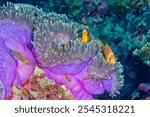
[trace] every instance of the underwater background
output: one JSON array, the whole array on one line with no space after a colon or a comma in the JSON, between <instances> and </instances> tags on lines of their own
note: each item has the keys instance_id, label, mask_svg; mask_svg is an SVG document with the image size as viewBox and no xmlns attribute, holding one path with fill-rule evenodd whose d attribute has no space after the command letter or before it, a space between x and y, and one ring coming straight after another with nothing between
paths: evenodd
<instances>
[{"instance_id":1,"label":"underwater background","mask_svg":"<svg viewBox=\"0 0 150 117\"><path fill-rule=\"evenodd\" d=\"M42 8L45 13L54 12L58 14L64 14L72 21L77 22L82 25L87 26L92 36L97 40L101 40L104 44L108 43L114 54L117 58L117 61L120 61L124 68L123 74L124 76L124 86L120 89L120 94L113 98L108 95L104 93L100 95L96 94L92 96L96 99L117 99L121 100L140 99L150 99L150 0L1 0L0 5L6 4L7 2L18 3L23 3L30 4L39 8ZM82 29L79 33L80 34L82 33ZM65 99L71 99L69 98L64 98Z\"/></svg>"}]
</instances>

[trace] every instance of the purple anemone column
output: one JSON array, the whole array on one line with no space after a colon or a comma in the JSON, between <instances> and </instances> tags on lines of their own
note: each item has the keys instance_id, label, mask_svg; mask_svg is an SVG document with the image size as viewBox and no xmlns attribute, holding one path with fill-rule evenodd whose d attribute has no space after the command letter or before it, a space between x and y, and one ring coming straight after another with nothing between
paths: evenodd
<instances>
[{"instance_id":1,"label":"purple anemone column","mask_svg":"<svg viewBox=\"0 0 150 117\"><path fill-rule=\"evenodd\" d=\"M29 63L28 64L21 60L11 53L9 53L12 57L14 60L14 61L17 65L17 70L16 68L18 75L19 76L15 78L15 82L13 83L17 84L21 84L20 85L26 82L29 78L32 73L35 66L35 63L34 58L30 50L25 46L19 42L15 40L8 39L7 41L6 39L4 43L7 49L8 51L8 49L15 50L20 54L21 54L21 56L27 59Z\"/></svg>"},{"instance_id":2,"label":"purple anemone column","mask_svg":"<svg viewBox=\"0 0 150 117\"><path fill-rule=\"evenodd\" d=\"M2 91L4 91L2 99L6 99L6 98L9 94L11 91L10 89L12 84L14 81L17 74L16 66L17 66L15 62L14 61L14 60L11 56L7 51L5 46L4 45L2 41L0 41L0 77L1 83L3 87L4 90Z\"/></svg>"},{"instance_id":3,"label":"purple anemone column","mask_svg":"<svg viewBox=\"0 0 150 117\"><path fill-rule=\"evenodd\" d=\"M67 89L69 89L72 93L76 99L84 100L93 99L91 94L85 91L83 84L82 84L80 79L76 79L77 76L80 75L80 74L90 61L92 59L87 59L89 60L79 63L74 63L66 65L61 65L61 64L54 67L48 67L43 68L48 78L53 79L57 84L61 85L65 85Z\"/></svg>"}]
</instances>

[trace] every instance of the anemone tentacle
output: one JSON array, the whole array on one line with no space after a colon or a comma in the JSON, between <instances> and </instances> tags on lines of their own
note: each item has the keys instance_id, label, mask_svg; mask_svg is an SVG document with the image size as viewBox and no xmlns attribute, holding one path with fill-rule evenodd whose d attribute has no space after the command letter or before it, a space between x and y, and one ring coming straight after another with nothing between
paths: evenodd
<instances>
[{"instance_id":1,"label":"anemone tentacle","mask_svg":"<svg viewBox=\"0 0 150 117\"><path fill-rule=\"evenodd\" d=\"M54 66L58 64L69 64L73 62L81 62L93 57L97 55L101 50L99 46L97 41L92 41L87 44L85 44L78 40L73 40L75 41L69 40L69 41L65 43L61 43L57 41L54 41L52 42L48 40L44 40L42 41L37 41L33 44L36 49L37 50L41 60L44 66ZM49 59L50 58L52 59Z\"/></svg>"},{"instance_id":2,"label":"anemone tentacle","mask_svg":"<svg viewBox=\"0 0 150 117\"><path fill-rule=\"evenodd\" d=\"M21 42L25 44L25 43L29 44L31 41L32 37L33 25L36 19L37 14L41 14L42 12L35 7L28 5L13 4L8 2L6 6L5 5L0 7L0 35L1 39L5 40L6 39L14 39ZM18 32L20 33L15 33Z\"/></svg>"}]
</instances>

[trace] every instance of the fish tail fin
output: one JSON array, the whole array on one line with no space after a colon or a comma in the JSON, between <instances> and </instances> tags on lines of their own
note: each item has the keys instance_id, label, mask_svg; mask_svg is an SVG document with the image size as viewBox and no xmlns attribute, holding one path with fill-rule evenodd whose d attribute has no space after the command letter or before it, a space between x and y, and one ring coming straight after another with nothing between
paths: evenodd
<instances>
[{"instance_id":1,"label":"fish tail fin","mask_svg":"<svg viewBox=\"0 0 150 117\"><path fill-rule=\"evenodd\" d=\"M100 47L101 48L105 47L104 46L103 42L100 40L99 39Z\"/></svg>"},{"instance_id":2,"label":"fish tail fin","mask_svg":"<svg viewBox=\"0 0 150 117\"><path fill-rule=\"evenodd\" d=\"M76 39L78 40L82 40L80 36L77 36Z\"/></svg>"}]
</instances>

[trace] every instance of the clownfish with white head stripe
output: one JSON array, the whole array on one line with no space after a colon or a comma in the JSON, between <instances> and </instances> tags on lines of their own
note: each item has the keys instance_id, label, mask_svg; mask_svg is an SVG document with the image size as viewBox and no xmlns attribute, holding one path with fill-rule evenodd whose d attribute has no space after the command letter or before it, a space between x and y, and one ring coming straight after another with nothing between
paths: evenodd
<instances>
[{"instance_id":1,"label":"clownfish with white head stripe","mask_svg":"<svg viewBox=\"0 0 150 117\"><path fill-rule=\"evenodd\" d=\"M106 60L109 64L115 64L116 62L116 58L112 50L108 44L104 45L100 39L100 46L103 52L104 56Z\"/></svg>"},{"instance_id":2,"label":"clownfish with white head stripe","mask_svg":"<svg viewBox=\"0 0 150 117\"><path fill-rule=\"evenodd\" d=\"M84 28L84 30L83 30L81 39L83 43L88 43L90 39L90 36L88 28Z\"/></svg>"}]
</instances>

